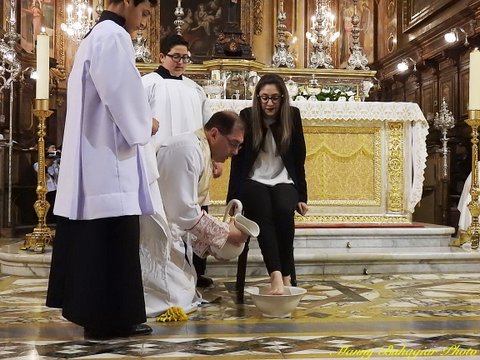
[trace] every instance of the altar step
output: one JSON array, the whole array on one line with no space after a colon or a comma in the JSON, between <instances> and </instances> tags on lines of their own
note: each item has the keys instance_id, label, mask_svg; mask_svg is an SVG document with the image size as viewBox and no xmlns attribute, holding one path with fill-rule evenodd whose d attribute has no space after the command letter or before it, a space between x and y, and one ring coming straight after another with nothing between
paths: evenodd
<instances>
[{"instance_id":1,"label":"altar step","mask_svg":"<svg viewBox=\"0 0 480 360\"><path fill-rule=\"evenodd\" d=\"M480 251L450 246L455 228L429 224L421 224L421 226L405 227L368 227L354 228L349 225L332 227L308 228L296 229L295 246L296 270L298 275L311 274L376 274L473 272L480 272ZM22 276L48 276L51 256L51 247L43 254L36 254L19 250L22 241L13 241L0 247L0 273ZM253 239L250 245L247 270L248 276L266 276L266 271L257 241ZM209 256L206 276L223 277L236 275L237 261L218 261Z\"/></svg>"},{"instance_id":2,"label":"altar step","mask_svg":"<svg viewBox=\"0 0 480 360\"><path fill-rule=\"evenodd\" d=\"M346 227L297 229L295 239L296 274L379 274L457 272L480 272L480 251L450 246L455 228L430 224L421 224L421 226L407 227L366 227L358 228ZM250 245L247 270L247 276L266 276L266 271L257 241L254 239ZM209 256L206 275L216 277L235 276L237 261L217 261Z\"/></svg>"}]
</instances>

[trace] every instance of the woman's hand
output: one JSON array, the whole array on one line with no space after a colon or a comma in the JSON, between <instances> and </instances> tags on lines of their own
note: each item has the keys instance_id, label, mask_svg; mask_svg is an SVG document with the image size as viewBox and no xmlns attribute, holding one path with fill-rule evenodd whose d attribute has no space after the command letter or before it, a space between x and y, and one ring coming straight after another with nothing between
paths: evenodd
<instances>
[{"instance_id":1,"label":"woman's hand","mask_svg":"<svg viewBox=\"0 0 480 360\"><path fill-rule=\"evenodd\" d=\"M307 204L303 202L299 202L297 205L297 209L296 209L299 214L303 216L307 213L309 209L308 208Z\"/></svg>"},{"instance_id":2,"label":"woman's hand","mask_svg":"<svg viewBox=\"0 0 480 360\"><path fill-rule=\"evenodd\" d=\"M221 176L223 173L223 165L224 164L213 161L212 162L212 172L213 178L217 178Z\"/></svg>"}]
</instances>

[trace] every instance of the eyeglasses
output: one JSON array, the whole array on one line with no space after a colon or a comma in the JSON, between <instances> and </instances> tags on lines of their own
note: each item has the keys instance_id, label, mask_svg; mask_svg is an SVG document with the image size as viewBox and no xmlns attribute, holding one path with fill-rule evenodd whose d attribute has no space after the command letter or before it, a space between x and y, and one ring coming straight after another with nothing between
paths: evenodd
<instances>
[{"instance_id":1,"label":"eyeglasses","mask_svg":"<svg viewBox=\"0 0 480 360\"><path fill-rule=\"evenodd\" d=\"M171 54L166 54L166 56L170 57L174 62L179 63L181 61L186 64L192 63L191 62L191 58L189 55Z\"/></svg>"},{"instance_id":2,"label":"eyeglasses","mask_svg":"<svg viewBox=\"0 0 480 360\"><path fill-rule=\"evenodd\" d=\"M233 140L229 139L227 135L224 135L222 134L225 139L226 139L228 144L232 149L237 150L241 149L242 145L243 144L237 141L238 140Z\"/></svg>"},{"instance_id":3,"label":"eyeglasses","mask_svg":"<svg viewBox=\"0 0 480 360\"><path fill-rule=\"evenodd\" d=\"M270 100L275 104L279 102L283 97L283 95L275 94L271 96L265 95L257 95L257 97L262 103L266 104Z\"/></svg>"}]
</instances>

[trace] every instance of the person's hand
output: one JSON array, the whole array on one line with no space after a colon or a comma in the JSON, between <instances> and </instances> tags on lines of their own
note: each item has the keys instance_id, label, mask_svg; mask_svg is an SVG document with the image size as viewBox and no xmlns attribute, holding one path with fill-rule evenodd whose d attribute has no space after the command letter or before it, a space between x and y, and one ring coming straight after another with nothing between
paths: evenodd
<instances>
[{"instance_id":1,"label":"person's hand","mask_svg":"<svg viewBox=\"0 0 480 360\"><path fill-rule=\"evenodd\" d=\"M217 178L221 176L223 173L223 164L213 161L212 162L212 170L213 178Z\"/></svg>"},{"instance_id":2,"label":"person's hand","mask_svg":"<svg viewBox=\"0 0 480 360\"><path fill-rule=\"evenodd\" d=\"M152 130L151 134L152 136L156 134L159 129L159 122L156 118L152 118Z\"/></svg>"},{"instance_id":3,"label":"person's hand","mask_svg":"<svg viewBox=\"0 0 480 360\"><path fill-rule=\"evenodd\" d=\"M303 202L299 202L297 205L297 211L300 215L304 216L308 211L309 210L307 204Z\"/></svg>"},{"instance_id":4,"label":"person's hand","mask_svg":"<svg viewBox=\"0 0 480 360\"><path fill-rule=\"evenodd\" d=\"M236 246L240 246L247 241L248 237L248 235L247 235L242 232L237 228L236 227L234 223L234 220L232 219L229 224L229 234L227 240L227 241Z\"/></svg>"}]
</instances>

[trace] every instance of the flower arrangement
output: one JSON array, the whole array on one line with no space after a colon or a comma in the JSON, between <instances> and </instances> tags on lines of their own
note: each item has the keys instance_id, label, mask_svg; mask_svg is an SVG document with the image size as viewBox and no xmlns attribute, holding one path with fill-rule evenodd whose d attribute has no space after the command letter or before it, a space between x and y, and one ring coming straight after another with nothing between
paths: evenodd
<instances>
[{"instance_id":1,"label":"flower arrangement","mask_svg":"<svg viewBox=\"0 0 480 360\"><path fill-rule=\"evenodd\" d=\"M298 101L305 100L314 100L310 97L315 97L319 101L353 101L356 94L356 92L349 89L345 89L328 87L321 88L317 87L314 88L306 86L300 86L298 89L298 95L294 96L294 100Z\"/></svg>"}]
</instances>

